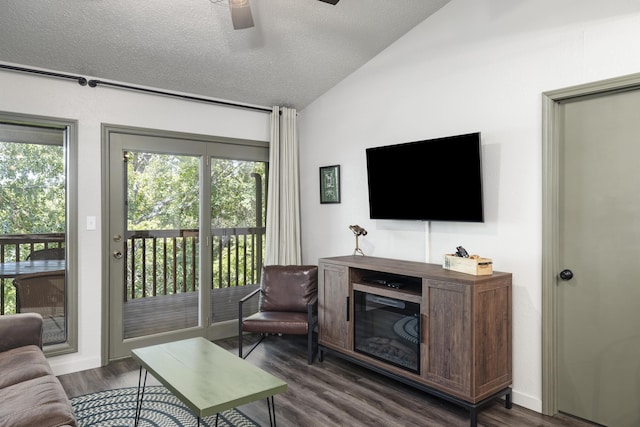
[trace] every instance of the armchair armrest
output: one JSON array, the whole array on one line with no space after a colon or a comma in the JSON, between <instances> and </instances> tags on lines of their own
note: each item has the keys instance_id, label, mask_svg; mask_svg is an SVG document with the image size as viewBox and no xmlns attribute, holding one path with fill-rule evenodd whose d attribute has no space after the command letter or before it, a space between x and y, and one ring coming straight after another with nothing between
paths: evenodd
<instances>
[{"instance_id":1,"label":"armchair armrest","mask_svg":"<svg viewBox=\"0 0 640 427\"><path fill-rule=\"evenodd\" d=\"M42 348L42 336L43 320L41 315L36 313L19 313L21 314L4 315L0 316L0 352L28 345L36 345Z\"/></svg>"},{"instance_id":2,"label":"armchair armrest","mask_svg":"<svg viewBox=\"0 0 640 427\"><path fill-rule=\"evenodd\" d=\"M257 294L263 290L260 288L258 288L256 289L241 299L240 300L239 302L240 306L245 302L256 295Z\"/></svg>"},{"instance_id":3,"label":"armchair armrest","mask_svg":"<svg viewBox=\"0 0 640 427\"><path fill-rule=\"evenodd\" d=\"M317 323L318 318L317 317L317 312L318 298L317 293L307 305L307 312L308 328L313 329Z\"/></svg>"},{"instance_id":4,"label":"armchair armrest","mask_svg":"<svg viewBox=\"0 0 640 427\"><path fill-rule=\"evenodd\" d=\"M318 302L318 297L317 292L309 301L307 305L307 311L313 311L313 313L316 313L317 312Z\"/></svg>"},{"instance_id":5,"label":"armchair armrest","mask_svg":"<svg viewBox=\"0 0 640 427\"><path fill-rule=\"evenodd\" d=\"M243 331L242 332L243 315L243 304L255 296L260 294L262 291L261 287L256 289L239 300L238 307L239 310L238 315L238 328L239 350L239 357L243 359L243 351L242 337Z\"/></svg>"},{"instance_id":6,"label":"armchair armrest","mask_svg":"<svg viewBox=\"0 0 640 427\"><path fill-rule=\"evenodd\" d=\"M243 316L242 317L243 311L243 304L247 301L251 299L253 297L259 294L262 290L261 288L256 289L239 300L238 306L239 310L239 314L238 318L240 322L242 322Z\"/></svg>"}]
</instances>

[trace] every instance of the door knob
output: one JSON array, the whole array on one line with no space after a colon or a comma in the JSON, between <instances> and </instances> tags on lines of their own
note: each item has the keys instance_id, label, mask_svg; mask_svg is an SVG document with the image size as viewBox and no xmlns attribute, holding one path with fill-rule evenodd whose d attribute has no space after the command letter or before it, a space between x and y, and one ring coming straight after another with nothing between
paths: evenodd
<instances>
[{"instance_id":1,"label":"door knob","mask_svg":"<svg viewBox=\"0 0 640 427\"><path fill-rule=\"evenodd\" d=\"M122 256L122 252L118 250L114 250L113 253L113 257L117 259L121 259L123 255Z\"/></svg>"},{"instance_id":2,"label":"door knob","mask_svg":"<svg viewBox=\"0 0 640 427\"><path fill-rule=\"evenodd\" d=\"M565 281L571 280L574 276L574 275L572 271L568 269L564 269L559 273L560 279L564 280Z\"/></svg>"}]
</instances>

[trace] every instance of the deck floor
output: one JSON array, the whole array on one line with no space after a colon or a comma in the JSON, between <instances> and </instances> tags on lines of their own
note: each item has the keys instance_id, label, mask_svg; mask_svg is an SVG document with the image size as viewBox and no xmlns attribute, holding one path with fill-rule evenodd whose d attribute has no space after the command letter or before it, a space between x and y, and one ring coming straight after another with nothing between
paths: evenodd
<instances>
[{"instance_id":1,"label":"deck floor","mask_svg":"<svg viewBox=\"0 0 640 427\"><path fill-rule=\"evenodd\" d=\"M198 326L198 294L194 292L135 299L124 303L123 308L124 338L130 338L171 331ZM257 284L248 286L216 289L211 291L211 310L214 323L238 318L238 301L257 287ZM251 303L244 308L244 316L257 310L258 299L253 297Z\"/></svg>"}]
</instances>

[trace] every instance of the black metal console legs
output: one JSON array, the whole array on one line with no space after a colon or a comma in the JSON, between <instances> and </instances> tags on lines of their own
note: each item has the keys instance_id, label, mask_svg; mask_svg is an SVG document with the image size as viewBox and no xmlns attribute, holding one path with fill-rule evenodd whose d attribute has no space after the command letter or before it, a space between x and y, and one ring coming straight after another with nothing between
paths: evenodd
<instances>
[{"instance_id":1,"label":"black metal console legs","mask_svg":"<svg viewBox=\"0 0 640 427\"><path fill-rule=\"evenodd\" d=\"M344 359L401 382L420 390L462 407L468 410L470 414L470 427L477 427L477 421L478 411L488 404L501 397L505 397L505 408L512 409L512 391L511 387L507 387L499 391L477 403L471 403L411 380L371 365L365 362L342 353L333 351L320 345L318 348L318 361L322 363L324 356L324 351L330 351L337 356Z\"/></svg>"},{"instance_id":2,"label":"black metal console legs","mask_svg":"<svg viewBox=\"0 0 640 427\"><path fill-rule=\"evenodd\" d=\"M470 427L477 427L477 419L478 411L483 407L494 400L503 396L505 397L505 408L510 409L512 408L512 389L508 387L475 404L465 404L462 400L462 404L452 401L452 403L456 403L470 410Z\"/></svg>"}]
</instances>

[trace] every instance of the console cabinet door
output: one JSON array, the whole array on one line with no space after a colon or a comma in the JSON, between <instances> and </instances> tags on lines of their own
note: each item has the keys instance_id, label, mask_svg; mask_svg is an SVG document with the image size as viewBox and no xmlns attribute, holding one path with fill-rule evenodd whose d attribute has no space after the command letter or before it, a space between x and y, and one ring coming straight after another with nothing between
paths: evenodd
<instances>
[{"instance_id":1,"label":"console cabinet door","mask_svg":"<svg viewBox=\"0 0 640 427\"><path fill-rule=\"evenodd\" d=\"M319 334L319 340L320 344L331 346L335 346L345 349L349 349L350 324L348 316L349 304L348 296L350 287L349 282L348 267L344 266L324 263L319 263L319 279L318 300L319 308L318 312Z\"/></svg>"},{"instance_id":2,"label":"console cabinet door","mask_svg":"<svg viewBox=\"0 0 640 427\"><path fill-rule=\"evenodd\" d=\"M512 374L512 343L511 336L512 332L511 325L512 321L511 306L511 279L504 279L484 285L475 287L474 299L475 303L474 317L475 343L475 387L474 394L480 397L488 395L494 390L502 388L511 384Z\"/></svg>"},{"instance_id":3,"label":"console cabinet door","mask_svg":"<svg viewBox=\"0 0 640 427\"><path fill-rule=\"evenodd\" d=\"M459 396L469 396L471 389L472 360L471 309L472 302L471 293L468 286L459 284L434 280L426 280L423 289L423 297L421 308L424 329L422 339L422 377L438 386Z\"/></svg>"}]
</instances>

